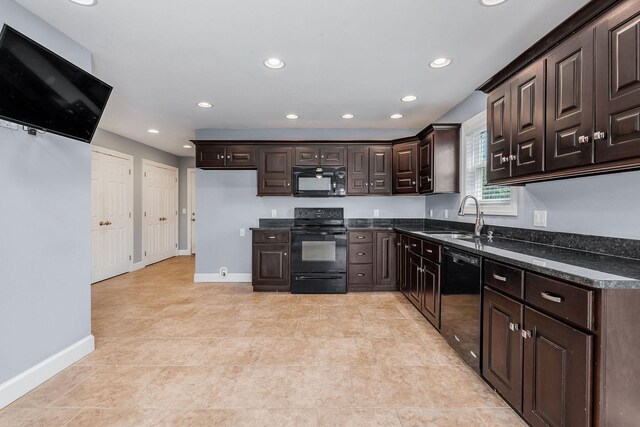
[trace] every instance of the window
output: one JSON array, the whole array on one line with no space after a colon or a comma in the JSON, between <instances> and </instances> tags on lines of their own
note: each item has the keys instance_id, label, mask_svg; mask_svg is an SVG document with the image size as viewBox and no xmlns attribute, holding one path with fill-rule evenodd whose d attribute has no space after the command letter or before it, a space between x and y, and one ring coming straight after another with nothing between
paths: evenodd
<instances>
[{"instance_id":1,"label":"window","mask_svg":"<svg viewBox=\"0 0 640 427\"><path fill-rule=\"evenodd\" d=\"M463 159L463 171L464 195L471 195L477 198L480 203L481 210L487 215L517 215L517 189L501 186L486 186L487 146L486 112L482 112L464 123L462 127ZM473 203L469 203L464 213L472 213L476 211Z\"/></svg>"}]
</instances>

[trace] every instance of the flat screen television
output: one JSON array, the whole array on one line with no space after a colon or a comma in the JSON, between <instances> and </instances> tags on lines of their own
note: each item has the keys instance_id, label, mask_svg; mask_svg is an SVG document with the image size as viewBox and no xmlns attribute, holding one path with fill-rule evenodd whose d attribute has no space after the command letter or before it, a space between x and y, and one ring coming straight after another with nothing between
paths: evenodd
<instances>
[{"instance_id":1,"label":"flat screen television","mask_svg":"<svg viewBox=\"0 0 640 427\"><path fill-rule=\"evenodd\" d=\"M0 35L0 118L31 128L56 134L90 143L106 106L112 87L58 55L5 24Z\"/></svg>"}]
</instances>

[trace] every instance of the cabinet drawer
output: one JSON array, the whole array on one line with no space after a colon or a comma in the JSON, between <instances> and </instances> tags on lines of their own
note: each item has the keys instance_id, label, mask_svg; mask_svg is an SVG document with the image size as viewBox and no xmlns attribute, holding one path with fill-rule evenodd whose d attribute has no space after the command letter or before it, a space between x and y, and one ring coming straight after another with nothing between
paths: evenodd
<instances>
[{"instance_id":1,"label":"cabinet drawer","mask_svg":"<svg viewBox=\"0 0 640 427\"><path fill-rule=\"evenodd\" d=\"M484 282L493 287L518 298L523 298L523 287L524 271L520 269L491 261L487 260L485 262L484 277Z\"/></svg>"},{"instance_id":2,"label":"cabinet drawer","mask_svg":"<svg viewBox=\"0 0 640 427\"><path fill-rule=\"evenodd\" d=\"M349 242L352 243L372 243L373 241L373 232L371 231L350 231L349 234Z\"/></svg>"},{"instance_id":3,"label":"cabinet drawer","mask_svg":"<svg viewBox=\"0 0 640 427\"><path fill-rule=\"evenodd\" d=\"M349 264L371 264L373 261L373 244L369 243L357 244L351 243L349 246Z\"/></svg>"},{"instance_id":4,"label":"cabinet drawer","mask_svg":"<svg viewBox=\"0 0 640 427\"><path fill-rule=\"evenodd\" d=\"M373 266L370 264L363 264L359 265L350 265L349 267L348 280L349 284L369 284L373 283Z\"/></svg>"},{"instance_id":5,"label":"cabinet drawer","mask_svg":"<svg viewBox=\"0 0 640 427\"><path fill-rule=\"evenodd\" d=\"M289 242L289 231L285 230L271 230L267 231L257 230L253 232L253 243L272 243Z\"/></svg>"},{"instance_id":6,"label":"cabinet drawer","mask_svg":"<svg viewBox=\"0 0 640 427\"><path fill-rule=\"evenodd\" d=\"M422 240L422 255L423 257L432 261L436 263L441 263L441 245L427 241Z\"/></svg>"},{"instance_id":7,"label":"cabinet drawer","mask_svg":"<svg viewBox=\"0 0 640 427\"><path fill-rule=\"evenodd\" d=\"M408 237L408 250L413 253L417 255L422 256L422 240L416 238L410 237Z\"/></svg>"},{"instance_id":8,"label":"cabinet drawer","mask_svg":"<svg viewBox=\"0 0 640 427\"><path fill-rule=\"evenodd\" d=\"M228 147L226 153L226 166L232 168L255 168L256 166L255 147Z\"/></svg>"},{"instance_id":9,"label":"cabinet drawer","mask_svg":"<svg viewBox=\"0 0 640 427\"><path fill-rule=\"evenodd\" d=\"M553 279L527 272L525 279L525 300L532 305L537 307L559 318L570 322L582 327L592 330L594 317L593 312L594 291L584 289Z\"/></svg>"}]
</instances>

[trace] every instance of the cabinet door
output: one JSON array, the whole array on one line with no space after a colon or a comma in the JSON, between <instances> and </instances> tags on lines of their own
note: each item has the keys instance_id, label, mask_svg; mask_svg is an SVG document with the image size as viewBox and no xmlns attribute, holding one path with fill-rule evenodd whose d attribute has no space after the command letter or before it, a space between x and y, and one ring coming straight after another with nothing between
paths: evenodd
<instances>
[{"instance_id":1,"label":"cabinet door","mask_svg":"<svg viewBox=\"0 0 640 427\"><path fill-rule=\"evenodd\" d=\"M252 258L252 284L255 286L266 286L277 287L281 290L289 287L289 255L288 257L289 246L285 244L254 244Z\"/></svg>"},{"instance_id":2,"label":"cabinet door","mask_svg":"<svg viewBox=\"0 0 640 427\"><path fill-rule=\"evenodd\" d=\"M396 244L397 236L395 232L375 232L375 267L376 271L375 278L374 290L395 290L397 283L396 279L397 275L396 270L396 254L397 248Z\"/></svg>"},{"instance_id":3,"label":"cabinet door","mask_svg":"<svg viewBox=\"0 0 640 427\"><path fill-rule=\"evenodd\" d=\"M198 146L196 156L197 162L196 167L201 168L220 168L225 166L225 148L220 146Z\"/></svg>"},{"instance_id":4,"label":"cabinet door","mask_svg":"<svg viewBox=\"0 0 640 427\"><path fill-rule=\"evenodd\" d=\"M510 101L511 95L510 84L507 83L493 91L488 97L487 104L487 171L486 173L488 182L500 179L511 177L511 105Z\"/></svg>"},{"instance_id":5,"label":"cabinet door","mask_svg":"<svg viewBox=\"0 0 640 427\"><path fill-rule=\"evenodd\" d=\"M592 337L527 307L524 316L524 332L530 332L531 336L524 339L524 371L523 414L526 420L534 426L551 426L582 427L591 425L592 415Z\"/></svg>"},{"instance_id":6,"label":"cabinet door","mask_svg":"<svg viewBox=\"0 0 640 427\"><path fill-rule=\"evenodd\" d=\"M422 286L420 298L421 302L420 309L422 313L433 325L436 329L440 330L440 265L425 259L423 259L422 267Z\"/></svg>"},{"instance_id":7,"label":"cabinet door","mask_svg":"<svg viewBox=\"0 0 640 427\"><path fill-rule=\"evenodd\" d=\"M369 147L349 147L348 150L347 178L348 182L347 191L348 195L356 195L369 194Z\"/></svg>"},{"instance_id":8,"label":"cabinet door","mask_svg":"<svg viewBox=\"0 0 640 427\"><path fill-rule=\"evenodd\" d=\"M422 258L412 253L407 251L407 259L406 257L407 267L405 279L406 293L409 300L419 309L421 308L421 304L420 297L422 285Z\"/></svg>"},{"instance_id":9,"label":"cabinet door","mask_svg":"<svg viewBox=\"0 0 640 427\"><path fill-rule=\"evenodd\" d=\"M393 194L414 194L418 192L417 182L418 178L417 149L417 142L397 145L393 147Z\"/></svg>"},{"instance_id":10,"label":"cabinet door","mask_svg":"<svg viewBox=\"0 0 640 427\"><path fill-rule=\"evenodd\" d=\"M291 180L292 168L291 163L292 149L288 147L266 147L260 149L258 171L258 195L291 195Z\"/></svg>"},{"instance_id":11,"label":"cabinet door","mask_svg":"<svg viewBox=\"0 0 640 427\"><path fill-rule=\"evenodd\" d=\"M399 290L404 293L404 275L405 263L404 248L403 244L405 237L402 235L398 235L396 241L396 275L397 285Z\"/></svg>"},{"instance_id":12,"label":"cabinet door","mask_svg":"<svg viewBox=\"0 0 640 427\"><path fill-rule=\"evenodd\" d=\"M335 147L322 147L320 150L320 156L321 160L320 164L324 166L345 166L345 148L342 146L337 146Z\"/></svg>"},{"instance_id":13,"label":"cabinet door","mask_svg":"<svg viewBox=\"0 0 640 427\"><path fill-rule=\"evenodd\" d=\"M433 192L433 171L432 164L433 160L434 134L433 132L429 134L420 142L418 151L419 169L419 193L428 193Z\"/></svg>"},{"instance_id":14,"label":"cabinet door","mask_svg":"<svg viewBox=\"0 0 640 427\"><path fill-rule=\"evenodd\" d=\"M574 36L557 47L547 58L547 65L546 148L546 171L555 170L593 164L593 142L591 138L593 127L593 78L594 52L593 31L591 27Z\"/></svg>"},{"instance_id":15,"label":"cabinet door","mask_svg":"<svg viewBox=\"0 0 640 427\"><path fill-rule=\"evenodd\" d=\"M295 153L295 166L313 166L320 165L320 148L318 147L308 146L310 147L295 147L294 151Z\"/></svg>"},{"instance_id":16,"label":"cabinet door","mask_svg":"<svg viewBox=\"0 0 640 427\"><path fill-rule=\"evenodd\" d=\"M234 168L253 168L256 166L255 153L255 147L249 146L234 146L226 148L226 166Z\"/></svg>"},{"instance_id":17,"label":"cabinet door","mask_svg":"<svg viewBox=\"0 0 640 427\"><path fill-rule=\"evenodd\" d=\"M370 147L369 152L369 192L372 194L391 194L392 170L392 151L391 147Z\"/></svg>"},{"instance_id":18,"label":"cabinet door","mask_svg":"<svg viewBox=\"0 0 640 427\"><path fill-rule=\"evenodd\" d=\"M596 163L640 157L640 4L636 1L624 4L613 13L608 14L596 27L597 40L596 75L596 122L595 131L606 132L605 138L595 140L595 159Z\"/></svg>"},{"instance_id":19,"label":"cabinet door","mask_svg":"<svg viewBox=\"0 0 640 427\"><path fill-rule=\"evenodd\" d=\"M482 374L511 405L519 411L522 411L522 367L523 345L520 330L522 326L523 310L523 305L512 299L495 292L485 286L483 296L483 320L482 345L483 349Z\"/></svg>"},{"instance_id":20,"label":"cabinet door","mask_svg":"<svg viewBox=\"0 0 640 427\"><path fill-rule=\"evenodd\" d=\"M543 172L543 164L545 133L544 125L545 105L545 60L539 60L522 71L512 80L511 89L511 154L511 176L520 176Z\"/></svg>"}]
</instances>

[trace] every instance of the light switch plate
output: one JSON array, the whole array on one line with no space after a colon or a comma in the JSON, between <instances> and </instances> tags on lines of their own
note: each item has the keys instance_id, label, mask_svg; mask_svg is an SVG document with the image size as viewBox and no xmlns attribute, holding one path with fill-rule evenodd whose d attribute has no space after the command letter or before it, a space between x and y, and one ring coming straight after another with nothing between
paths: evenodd
<instances>
[{"instance_id":1,"label":"light switch plate","mask_svg":"<svg viewBox=\"0 0 640 427\"><path fill-rule=\"evenodd\" d=\"M449 218L449 211L450 210L446 209L444 211L444 218L447 219Z\"/></svg>"},{"instance_id":2,"label":"light switch plate","mask_svg":"<svg viewBox=\"0 0 640 427\"><path fill-rule=\"evenodd\" d=\"M245 228L240 228L240 236L243 237L244 237L246 233Z\"/></svg>"},{"instance_id":3,"label":"light switch plate","mask_svg":"<svg viewBox=\"0 0 640 427\"><path fill-rule=\"evenodd\" d=\"M277 216L277 210L273 209L272 211L271 209L271 217L274 218Z\"/></svg>"},{"instance_id":4,"label":"light switch plate","mask_svg":"<svg viewBox=\"0 0 640 427\"><path fill-rule=\"evenodd\" d=\"M380 216L380 212L379 209L374 209L374 217L376 217L376 218Z\"/></svg>"},{"instance_id":5,"label":"light switch plate","mask_svg":"<svg viewBox=\"0 0 640 427\"><path fill-rule=\"evenodd\" d=\"M547 227L547 211L534 211L533 226L538 227Z\"/></svg>"},{"instance_id":6,"label":"light switch plate","mask_svg":"<svg viewBox=\"0 0 640 427\"><path fill-rule=\"evenodd\" d=\"M432 218L434 217L434 213L433 209L429 209L429 217Z\"/></svg>"}]
</instances>

